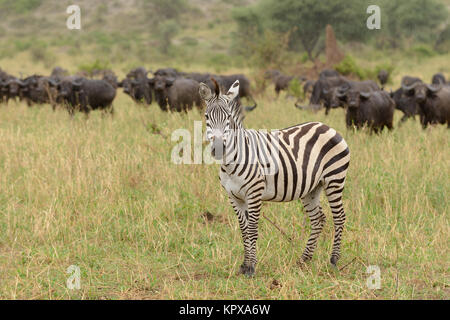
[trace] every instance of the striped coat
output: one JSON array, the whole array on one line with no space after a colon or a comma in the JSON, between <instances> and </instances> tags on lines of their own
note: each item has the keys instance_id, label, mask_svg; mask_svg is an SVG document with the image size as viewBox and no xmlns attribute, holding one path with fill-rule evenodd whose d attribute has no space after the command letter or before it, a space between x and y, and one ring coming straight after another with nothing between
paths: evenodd
<instances>
[{"instance_id":1,"label":"striped coat","mask_svg":"<svg viewBox=\"0 0 450 320\"><path fill-rule=\"evenodd\" d=\"M226 94L221 94L217 88L214 95L206 85L200 84L200 94L207 104L206 115L207 137L212 143L212 153L217 159L221 159L220 180L228 194L233 208L237 214L244 244L244 260L240 271L247 275L253 275L256 263L256 242L258 235L258 223L262 202L267 201L285 202L300 199L311 221L312 231L302 256L303 262L311 259L324 223L325 217L320 206L320 191L325 190L333 215L335 231L331 262L334 266L340 256L340 242L345 219L345 214L342 202L342 194L350 158L348 146L342 137L333 129L319 122L311 122L271 132L265 131L248 130L243 127L240 102L237 96L239 85L237 80Z\"/></svg>"}]
</instances>

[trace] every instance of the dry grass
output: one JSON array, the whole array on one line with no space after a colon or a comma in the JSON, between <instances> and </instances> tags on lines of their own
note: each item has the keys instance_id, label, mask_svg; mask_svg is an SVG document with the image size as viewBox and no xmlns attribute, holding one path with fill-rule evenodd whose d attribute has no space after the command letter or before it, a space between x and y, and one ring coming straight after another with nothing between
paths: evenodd
<instances>
[{"instance_id":1,"label":"dry grass","mask_svg":"<svg viewBox=\"0 0 450 320\"><path fill-rule=\"evenodd\" d=\"M71 120L63 109L52 112L49 106L30 108L17 104L0 107L0 298L7 299L181 299L229 299L315 299L338 298L361 299L385 298L392 299L449 299L449 206L448 202L450 167L449 131L443 126L422 130L418 122L411 121L379 136L345 129L343 110L334 110L328 118L321 112L316 114L297 110L284 97L275 102L271 94L260 98L260 107L246 117L246 126L256 128L277 128L312 120L324 121L343 134L351 149L352 157L344 202L349 217L343 240L341 267L350 262L342 271L334 270L328 263L332 237L332 227L329 208L325 205L328 220L312 263L301 269L297 263L310 230L305 223L300 202L263 205L263 212L293 239L292 244L266 220L260 220L259 261L256 278L250 279L237 275L243 252L238 223L217 178L219 167L210 165L176 165L170 162L170 153L176 142L171 141L171 132L179 127L193 131L193 121L203 118L197 111L184 115L162 113L154 104L148 109L138 107L120 93L115 103L117 111L113 119L94 112L87 121L80 115ZM382 289L373 291L366 288L367 265L378 265L381 269ZM67 267L73 264L81 268L81 290L66 289ZM213 219L204 219L205 211L212 213ZM155 134L155 123L162 133Z\"/></svg>"}]
</instances>

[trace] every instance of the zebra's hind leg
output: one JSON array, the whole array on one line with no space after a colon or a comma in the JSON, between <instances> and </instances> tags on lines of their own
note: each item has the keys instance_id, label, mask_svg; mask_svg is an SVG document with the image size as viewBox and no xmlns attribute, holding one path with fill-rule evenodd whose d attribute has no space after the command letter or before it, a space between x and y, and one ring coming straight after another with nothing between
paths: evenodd
<instances>
[{"instance_id":1,"label":"zebra's hind leg","mask_svg":"<svg viewBox=\"0 0 450 320\"><path fill-rule=\"evenodd\" d=\"M306 247L302 255L302 260L306 262L312 259L313 254L317 245L318 238L323 228L326 218L324 214L320 205L320 194L322 190L322 186L320 185L307 195L301 199L304 206L306 212L309 217L311 225L311 233L307 242Z\"/></svg>"},{"instance_id":2,"label":"zebra's hind leg","mask_svg":"<svg viewBox=\"0 0 450 320\"><path fill-rule=\"evenodd\" d=\"M342 195L344 187L345 180L345 176L341 179L336 179L329 182L326 189L326 193L332 213L334 225L334 239L332 251L330 261L332 265L336 266L337 262L340 257L340 251L341 239L346 217L343 205L342 199Z\"/></svg>"}]
</instances>

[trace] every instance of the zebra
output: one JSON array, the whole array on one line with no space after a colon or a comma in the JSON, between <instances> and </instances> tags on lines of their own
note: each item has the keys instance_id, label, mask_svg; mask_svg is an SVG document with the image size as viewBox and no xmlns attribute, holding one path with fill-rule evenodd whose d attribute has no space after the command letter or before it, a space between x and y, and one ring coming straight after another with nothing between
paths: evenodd
<instances>
[{"instance_id":1,"label":"zebra","mask_svg":"<svg viewBox=\"0 0 450 320\"><path fill-rule=\"evenodd\" d=\"M238 96L239 90L239 81L234 82L226 94L222 94L217 83L213 80L215 87L214 93L205 83L200 83L199 92L206 105L205 119L206 123L206 137L211 147L211 155L221 162L219 177L221 184L228 194L232 207L237 215L244 245L244 260L238 272L250 277L254 275L257 261L256 252L256 244L258 236L258 222L263 201L285 202L300 199L310 220L312 230L301 258L302 263L311 260L325 221L325 216L320 205L320 193L324 189L331 208L334 225L334 239L330 262L335 267L340 256L340 244L346 216L343 208L342 195L350 159L350 153L347 143L335 130L319 122L309 122L284 129L271 131L245 129L243 125L243 116L241 104Z\"/></svg>"}]
</instances>

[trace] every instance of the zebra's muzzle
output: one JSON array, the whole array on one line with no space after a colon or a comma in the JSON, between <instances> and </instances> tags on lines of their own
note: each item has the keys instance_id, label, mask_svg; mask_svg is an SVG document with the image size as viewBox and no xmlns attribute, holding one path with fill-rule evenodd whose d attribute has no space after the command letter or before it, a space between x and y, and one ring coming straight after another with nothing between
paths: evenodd
<instances>
[{"instance_id":1,"label":"zebra's muzzle","mask_svg":"<svg viewBox=\"0 0 450 320\"><path fill-rule=\"evenodd\" d=\"M221 160L223 157L225 148L224 141L221 137L213 137L213 139L211 147L211 155L217 160Z\"/></svg>"}]
</instances>

